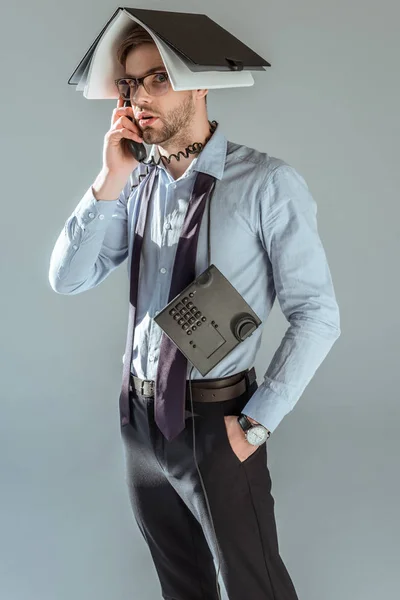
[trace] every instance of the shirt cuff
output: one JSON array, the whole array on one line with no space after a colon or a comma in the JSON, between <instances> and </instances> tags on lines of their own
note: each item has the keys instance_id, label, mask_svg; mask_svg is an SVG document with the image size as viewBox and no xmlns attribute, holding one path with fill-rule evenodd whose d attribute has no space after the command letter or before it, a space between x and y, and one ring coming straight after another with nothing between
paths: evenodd
<instances>
[{"instance_id":1,"label":"shirt cuff","mask_svg":"<svg viewBox=\"0 0 400 600\"><path fill-rule=\"evenodd\" d=\"M283 419L292 409L292 408L284 398L269 387L267 387L267 383L264 381L253 394L240 413L252 418L268 429L272 433Z\"/></svg>"}]
</instances>

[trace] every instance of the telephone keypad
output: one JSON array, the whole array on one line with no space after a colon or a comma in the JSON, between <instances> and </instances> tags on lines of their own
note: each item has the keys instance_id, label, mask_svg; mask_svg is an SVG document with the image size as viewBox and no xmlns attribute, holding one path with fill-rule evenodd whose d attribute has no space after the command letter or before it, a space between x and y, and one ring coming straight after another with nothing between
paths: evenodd
<instances>
[{"instance_id":1,"label":"telephone keypad","mask_svg":"<svg viewBox=\"0 0 400 600\"><path fill-rule=\"evenodd\" d=\"M184 297L181 301L177 303L174 307L170 309L169 313L178 323L187 334L190 335L207 320L188 297Z\"/></svg>"}]
</instances>

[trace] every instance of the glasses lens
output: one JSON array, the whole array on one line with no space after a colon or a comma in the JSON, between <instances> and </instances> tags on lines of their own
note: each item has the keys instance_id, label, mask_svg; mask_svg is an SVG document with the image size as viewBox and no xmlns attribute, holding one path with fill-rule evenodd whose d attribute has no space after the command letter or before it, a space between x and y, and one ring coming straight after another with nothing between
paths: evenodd
<instances>
[{"instance_id":1,"label":"glasses lens","mask_svg":"<svg viewBox=\"0 0 400 600\"><path fill-rule=\"evenodd\" d=\"M120 94L124 100L129 100L130 98L130 86L128 80L124 79L120 79L118 83L118 90Z\"/></svg>"},{"instance_id":2,"label":"glasses lens","mask_svg":"<svg viewBox=\"0 0 400 600\"><path fill-rule=\"evenodd\" d=\"M144 80L144 85L146 90L150 95L154 96L158 96L162 95L167 92L169 88L169 84L168 77L167 73L158 73L146 76Z\"/></svg>"},{"instance_id":3,"label":"glasses lens","mask_svg":"<svg viewBox=\"0 0 400 600\"><path fill-rule=\"evenodd\" d=\"M153 96L159 96L165 94L169 88L169 82L167 73L158 73L156 74L151 74L145 77L143 83L147 93ZM124 100L128 100L136 94L137 88L136 84L130 79L120 79L118 83L118 91Z\"/></svg>"}]
</instances>

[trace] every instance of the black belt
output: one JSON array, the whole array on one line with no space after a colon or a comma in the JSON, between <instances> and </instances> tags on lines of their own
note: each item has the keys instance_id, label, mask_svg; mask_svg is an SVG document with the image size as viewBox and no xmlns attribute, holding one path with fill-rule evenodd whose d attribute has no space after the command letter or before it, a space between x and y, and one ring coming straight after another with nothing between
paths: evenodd
<instances>
[{"instance_id":1,"label":"black belt","mask_svg":"<svg viewBox=\"0 0 400 600\"><path fill-rule=\"evenodd\" d=\"M191 380L192 395L193 401L204 402L216 402L229 400L238 396L245 392L252 384L256 378L255 367L230 376L222 378L208 379L199 379ZM154 388L155 384L154 380L147 380L138 378L131 373L130 382L130 391L136 390L137 394L150 397L154 396ZM186 382L186 392L189 393L189 379Z\"/></svg>"}]
</instances>

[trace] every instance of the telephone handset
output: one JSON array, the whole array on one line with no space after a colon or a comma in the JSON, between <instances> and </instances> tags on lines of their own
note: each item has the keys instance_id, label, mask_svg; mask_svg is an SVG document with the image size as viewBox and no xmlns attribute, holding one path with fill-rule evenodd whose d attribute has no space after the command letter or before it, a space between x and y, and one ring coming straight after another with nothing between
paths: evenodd
<instances>
[{"instance_id":1,"label":"telephone handset","mask_svg":"<svg viewBox=\"0 0 400 600\"><path fill-rule=\"evenodd\" d=\"M130 139L124 137L126 145L128 149L133 155L138 162L143 161L147 156L147 152L145 147L143 143L140 143ZM124 107L131 106L130 100L124 100ZM129 119L133 122L135 121L132 117L128 116Z\"/></svg>"}]
</instances>

